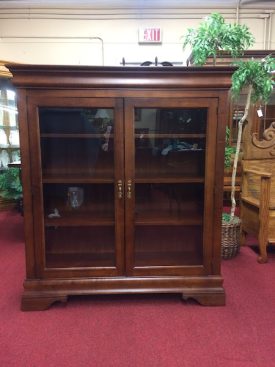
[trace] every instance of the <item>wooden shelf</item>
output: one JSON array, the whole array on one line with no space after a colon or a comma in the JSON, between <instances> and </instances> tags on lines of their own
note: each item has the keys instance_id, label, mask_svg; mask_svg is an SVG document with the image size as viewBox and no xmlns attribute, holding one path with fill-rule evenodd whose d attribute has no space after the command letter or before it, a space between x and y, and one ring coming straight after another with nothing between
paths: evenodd
<instances>
[{"instance_id":1,"label":"wooden shelf","mask_svg":"<svg viewBox=\"0 0 275 367\"><path fill-rule=\"evenodd\" d=\"M45 241L46 267L98 267L105 266L110 267L115 266L115 247L114 228L106 227L96 227L92 226L88 227L71 227L69 228L60 226L62 227L47 227L45 231Z\"/></svg>"},{"instance_id":2,"label":"wooden shelf","mask_svg":"<svg viewBox=\"0 0 275 367\"><path fill-rule=\"evenodd\" d=\"M113 218L106 215L104 216L98 216L93 213L86 212L88 213L85 214L83 213L75 215L74 214L68 215L68 212L61 216L63 217L55 218L50 218L46 217L44 221L46 227L64 227L62 226L70 227L93 226L113 226L115 222Z\"/></svg>"},{"instance_id":3,"label":"wooden shelf","mask_svg":"<svg viewBox=\"0 0 275 367\"><path fill-rule=\"evenodd\" d=\"M91 268L89 267L96 268L112 267L115 269L114 253L106 253L84 252L80 254L78 253L46 253L46 263L48 268Z\"/></svg>"},{"instance_id":4,"label":"wooden shelf","mask_svg":"<svg viewBox=\"0 0 275 367\"><path fill-rule=\"evenodd\" d=\"M77 138L86 139L101 138L105 138L106 133L93 134L89 133L78 133L74 134L68 133L41 133L40 136L42 138L63 138L75 139ZM108 135L108 138L113 138L114 136L115 135L112 134Z\"/></svg>"},{"instance_id":5,"label":"wooden shelf","mask_svg":"<svg viewBox=\"0 0 275 367\"><path fill-rule=\"evenodd\" d=\"M202 183L205 181L204 177L189 177L175 176L171 177L171 174L168 178L167 176L169 175L165 175L161 176L147 176L139 177L141 176L136 176L135 181L136 184L145 183Z\"/></svg>"},{"instance_id":6,"label":"wooden shelf","mask_svg":"<svg viewBox=\"0 0 275 367\"><path fill-rule=\"evenodd\" d=\"M189 200L179 201L172 200L170 201L161 201L160 197L157 204L156 200L158 199L152 200L149 199L149 204L146 204L146 200L142 203L136 201L135 224L141 226L201 226L203 223L203 203L199 204L197 203L195 204L189 197Z\"/></svg>"},{"instance_id":7,"label":"wooden shelf","mask_svg":"<svg viewBox=\"0 0 275 367\"><path fill-rule=\"evenodd\" d=\"M114 183L114 178L110 174L114 172L109 171L111 172L97 172L96 175L88 174L73 173L73 172L65 174L51 173L44 173L42 180L43 183L84 183L82 184L89 183L94 183L101 184Z\"/></svg>"},{"instance_id":8,"label":"wooden shelf","mask_svg":"<svg viewBox=\"0 0 275 367\"><path fill-rule=\"evenodd\" d=\"M203 223L203 219L199 217L183 218L179 218L175 217L175 218L161 216L157 217L150 217L150 215L146 216L137 216L135 221L135 225L144 226L160 226L158 225L165 226L183 226L181 225L188 226L201 226Z\"/></svg>"},{"instance_id":9,"label":"wooden shelf","mask_svg":"<svg viewBox=\"0 0 275 367\"><path fill-rule=\"evenodd\" d=\"M150 138L150 139L154 138L161 139L165 138L174 139L181 139L179 138L191 139L195 138L196 139L202 139L206 137L206 134L186 133L163 133L165 134L159 133L145 133L147 134L140 133L136 133L135 136L136 139L145 138Z\"/></svg>"},{"instance_id":10,"label":"wooden shelf","mask_svg":"<svg viewBox=\"0 0 275 367\"><path fill-rule=\"evenodd\" d=\"M135 161L135 171L137 180L142 179L157 178L164 179L169 178L173 180L180 177L184 180L189 178L197 180L199 178L203 178L204 174L205 159L204 150L184 150L186 151L171 152L166 156L151 157L153 155L144 151L136 154Z\"/></svg>"},{"instance_id":11,"label":"wooden shelf","mask_svg":"<svg viewBox=\"0 0 275 367\"><path fill-rule=\"evenodd\" d=\"M113 171L101 171L103 172L98 172L94 175L75 173L71 172L66 174L54 173L44 173L42 180L43 183L99 183L114 183L114 177L112 177ZM168 173L163 173L161 174L156 171L155 175L153 171L149 172L140 172L136 171L135 184L144 183L203 183L205 179L203 176L188 176L184 177L180 174L176 175L172 175Z\"/></svg>"},{"instance_id":12,"label":"wooden shelf","mask_svg":"<svg viewBox=\"0 0 275 367\"><path fill-rule=\"evenodd\" d=\"M100 198L100 194L106 196L106 188L103 192L102 190L96 191L99 197L90 194L95 190L91 186L85 187L84 185L84 200L82 205L76 209L71 208L68 203L67 192L67 187L65 186L58 197L52 196L46 189L47 194L44 193L45 206L44 213L45 211L44 223L46 227L78 227L89 226L93 227L104 226L113 226L115 222L114 206L113 201L113 196L112 194L107 197ZM60 216L52 218L48 216L53 212L53 208L57 208Z\"/></svg>"},{"instance_id":13,"label":"wooden shelf","mask_svg":"<svg viewBox=\"0 0 275 367\"><path fill-rule=\"evenodd\" d=\"M136 213L134 225L141 226L201 226L203 223L203 214L192 212L182 211L174 209L172 213L167 210L162 212L150 210L145 212ZM111 226L115 224L115 220L113 215L107 211L103 214L97 210L93 211L78 209L67 209L67 211L61 210L61 217L57 218L53 218L45 217L44 222L45 226L52 227L66 226L70 227L89 226Z\"/></svg>"},{"instance_id":14,"label":"wooden shelf","mask_svg":"<svg viewBox=\"0 0 275 367\"><path fill-rule=\"evenodd\" d=\"M155 267L160 266L170 266L174 267L185 266L198 266L203 264L202 255L199 254L196 248L194 248L193 251L176 251L154 252L150 251L142 252L137 252L135 255L135 261L136 267L151 266Z\"/></svg>"}]
</instances>

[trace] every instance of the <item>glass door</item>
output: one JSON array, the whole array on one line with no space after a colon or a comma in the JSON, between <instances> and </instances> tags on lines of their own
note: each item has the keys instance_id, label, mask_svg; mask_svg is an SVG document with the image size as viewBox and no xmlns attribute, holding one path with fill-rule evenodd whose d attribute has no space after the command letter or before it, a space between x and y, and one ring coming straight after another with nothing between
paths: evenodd
<instances>
[{"instance_id":1,"label":"glass door","mask_svg":"<svg viewBox=\"0 0 275 367\"><path fill-rule=\"evenodd\" d=\"M202 273L209 264L205 263L206 253L211 245L211 223L209 219L213 210L213 182L212 178L214 170L215 152L210 146L214 147L217 120L216 116L217 106L215 99L198 99L194 101L187 99L154 99L149 100L141 99L128 99L126 104L125 121L126 140L125 145L126 168L125 172L126 196L126 238L130 241L127 245L127 272L132 275L156 275L160 274L173 275L192 273L192 267L201 268ZM206 133L211 129L211 134Z\"/></svg>"},{"instance_id":2,"label":"glass door","mask_svg":"<svg viewBox=\"0 0 275 367\"><path fill-rule=\"evenodd\" d=\"M81 275L81 270L85 267L85 274L100 275L113 275L120 274L124 265L122 257L123 239L123 204L121 195L123 174L123 146L121 142L122 129L121 106L121 100L99 98L95 99L91 98L36 98L30 105L31 119L38 125L32 131L31 141L34 146L32 151L37 151L37 157L31 157L34 181L32 185L34 189L34 211L38 213L42 211L43 215L34 215L36 236L37 241L40 245L40 250L38 254L44 272L49 274L53 271L61 276L67 271L77 275Z\"/></svg>"}]
</instances>

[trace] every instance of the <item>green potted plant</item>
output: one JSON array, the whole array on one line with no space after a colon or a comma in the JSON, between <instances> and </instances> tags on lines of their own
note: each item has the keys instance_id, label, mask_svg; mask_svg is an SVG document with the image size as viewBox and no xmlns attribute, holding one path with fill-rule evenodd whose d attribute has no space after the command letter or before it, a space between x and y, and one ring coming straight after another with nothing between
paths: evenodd
<instances>
[{"instance_id":1,"label":"green potted plant","mask_svg":"<svg viewBox=\"0 0 275 367\"><path fill-rule=\"evenodd\" d=\"M4 169L0 174L0 197L8 201L12 201L16 203L19 210L21 211L22 203L22 187L20 177L20 169L11 167L11 168Z\"/></svg>"},{"instance_id":2,"label":"green potted plant","mask_svg":"<svg viewBox=\"0 0 275 367\"><path fill-rule=\"evenodd\" d=\"M233 165L231 183L231 207L230 214L223 212L222 225L223 229L222 248L222 254L223 258L228 258L232 257L238 252L240 232L240 219L235 215L236 207L235 193L236 187L236 179L237 165L239 158L243 124L247 118L250 107L252 103L267 103L271 95L274 83L272 73L275 68L275 59L269 56L261 60L236 61L235 58L242 55L245 49L253 44L253 37L246 26L241 26L237 24L227 25L221 15L217 13L213 13L202 22L198 30L193 30L189 29L184 41L184 48L189 43L193 48L193 60L195 65L201 65L205 63L208 57L213 56L214 65L218 53L223 50L229 51L232 57L232 62L237 68L232 77L232 97L236 99L240 96L242 90L247 89L247 95L244 114L238 123L238 134L236 148Z\"/></svg>"}]
</instances>

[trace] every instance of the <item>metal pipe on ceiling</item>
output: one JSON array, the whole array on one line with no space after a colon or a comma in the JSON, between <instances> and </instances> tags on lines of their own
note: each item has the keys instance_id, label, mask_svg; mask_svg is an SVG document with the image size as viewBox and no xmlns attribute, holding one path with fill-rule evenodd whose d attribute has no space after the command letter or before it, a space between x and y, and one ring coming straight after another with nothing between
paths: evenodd
<instances>
[{"instance_id":1,"label":"metal pipe on ceiling","mask_svg":"<svg viewBox=\"0 0 275 367\"><path fill-rule=\"evenodd\" d=\"M274 12L273 10L269 10L269 22L268 37L268 43L267 45L268 49L272 49L271 38L272 40L272 20L273 16L272 16Z\"/></svg>"},{"instance_id":2,"label":"metal pipe on ceiling","mask_svg":"<svg viewBox=\"0 0 275 367\"><path fill-rule=\"evenodd\" d=\"M239 24L240 19L239 18L239 14L240 8L241 0L237 0L236 13L236 23Z\"/></svg>"}]
</instances>

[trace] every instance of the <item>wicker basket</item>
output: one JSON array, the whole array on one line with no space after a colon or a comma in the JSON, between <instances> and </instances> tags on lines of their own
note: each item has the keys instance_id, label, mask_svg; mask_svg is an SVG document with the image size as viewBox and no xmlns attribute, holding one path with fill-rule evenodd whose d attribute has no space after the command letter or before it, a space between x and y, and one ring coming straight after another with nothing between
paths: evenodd
<instances>
[{"instance_id":1,"label":"wicker basket","mask_svg":"<svg viewBox=\"0 0 275 367\"><path fill-rule=\"evenodd\" d=\"M223 259L229 259L235 257L238 253L240 249L240 225L241 223L240 218L235 216L232 221L228 222L224 221L222 221L222 240L221 255Z\"/></svg>"}]
</instances>

